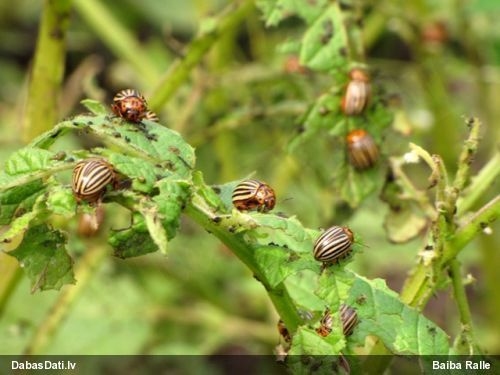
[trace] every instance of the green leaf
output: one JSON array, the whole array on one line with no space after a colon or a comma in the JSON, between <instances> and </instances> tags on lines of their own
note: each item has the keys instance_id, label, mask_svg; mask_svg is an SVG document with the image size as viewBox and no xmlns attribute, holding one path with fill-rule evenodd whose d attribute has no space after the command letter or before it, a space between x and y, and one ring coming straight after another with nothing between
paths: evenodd
<instances>
[{"instance_id":1,"label":"green leaf","mask_svg":"<svg viewBox=\"0 0 500 375\"><path fill-rule=\"evenodd\" d=\"M132 180L132 188L133 190L145 193L151 193L152 190L157 179L169 174L173 174L170 171L154 167L152 164L142 159L106 150L101 153L106 155L109 161L113 166L116 171L128 177Z\"/></svg>"},{"instance_id":2,"label":"green leaf","mask_svg":"<svg viewBox=\"0 0 500 375\"><path fill-rule=\"evenodd\" d=\"M260 0L255 3L259 7L263 14L265 21L267 27L274 26L284 19L295 14L306 21L306 23L310 23L320 15L328 1L328 0L307 1L285 0Z\"/></svg>"},{"instance_id":3,"label":"green leaf","mask_svg":"<svg viewBox=\"0 0 500 375\"><path fill-rule=\"evenodd\" d=\"M152 239L162 254L167 254L167 245L168 241L166 233L163 227L159 217L158 208L154 205L152 201L146 199L142 199L140 203L137 207L138 211L142 214L144 218L150 235Z\"/></svg>"},{"instance_id":4,"label":"green leaf","mask_svg":"<svg viewBox=\"0 0 500 375\"><path fill-rule=\"evenodd\" d=\"M110 244L114 249L114 255L123 259L142 255L157 251L158 249L157 245L152 238L148 231L148 228L144 218L138 213L133 213L133 224L129 228L113 231L108 240Z\"/></svg>"},{"instance_id":5,"label":"green leaf","mask_svg":"<svg viewBox=\"0 0 500 375\"><path fill-rule=\"evenodd\" d=\"M28 229L25 234L23 240L17 249L7 253L14 256L25 270L31 281L32 291L54 289L59 290L64 284L73 284L75 281L72 269L72 260L65 250L66 238L61 231L51 229L47 225L43 224Z\"/></svg>"},{"instance_id":6,"label":"green leaf","mask_svg":"<svg viewBox=\"0 0 500 375\"><path fill-rule=\"evenodd\" d=\"M171 239L174 237L179 226L180 217L181 213L185 206L190 195L190 189L191 185L185 181L179 181L164 179L157 182L156 186L159 190L159 194L153 197L153 201L156 205L158 209L159 218L167 233L168 238Z\"/></svg>"},{"instance_id":7,"label":"green leaf","mask_svg":"<svg viewBox=\"0 0 500 375\"><path fill-rule=\"evenodd\" d=\"M232 204L229 206L223 203L224 199L220 199L225 195L228 189L226 186L227 184L223 185L219 185L211 186L206 185L203 179L203 175L201 171L195 171L193 174L193 184L197 191L197 193L201 195L209 205L217 211L221 210L228 213L231 209ZM229 189L231 189L231 195L237 183Z\"/></svg>"},{"instance_id":8,"label":"green leaf","mask_svg":"<svg viewBox=\"0 0 500 375\"><path fill-rule=\"evenodd\" d=\"M334 186L336 190L340 192L340 196L344 200L353 208L357 207L363 200L383 184L383 177L377 167L374 167L368 170L358 171L348 164L342 164L334 173Z\"/></svg>"},{"instance_id":9,"label":"green leaf","mask_svg":"<svg viewBox=\"0 0 500 375\"><path fill-rule=\"evenodd\" d=\"M11 176L38 171L50 167L51 161L55 154L52 152L46 150L26 147L15 152L5 163L5 172Z\"/></svg>"},{"instance_id":10,"label":"green leaf","mask_svg":"<svg viewBox=\"0 0 500 375\"><path fill-rule=\"evenodd\" d=\"M31 210L16 218L11 222L9 227L7 231L0 235L0 241L7 242L11 242L16 236L25 232L28 228L30 224L36 217L45 213L44 199L44 195L38 195L37 198L31 208Z\"/></svg>"},{"instance_id":11,"label":"green leaf","mask_svg":"<svg viewBox=\"0 0 500 375\"><path fill-rule=\"evenodd\" d=\"M71 189L68 187L64 187L60 185L57 185L49 187L47 201L47 209L51 211L55 214L60 215L66 218L70 218L74 216L77 209L77 205Z\"/></svg>"},{"instance_id":12,"label":"green leaf","mask_svg":"<svg viewBox=\"0 0 500 375\"><path fill-rule=\"evenodd\" d=\"M4 225L9 224L14 217L22 215L31 209L39 195L45 191L45 186L41 180L37 180L17 187L12 188L0 194L0 225Z\"/></svg>"},{"instance_id":13,"label":"green leaf","mask_svg":"<svg viewBox=\"0 0 500 375\"><path fill-rule=\"evenodd\" d=\"M254 250L254 257L259 267L266 277L271 287L274 288L280 283L288 277L304 269L310 269L314 270L319 268L318 263L313 260L312 257L299 257L293 252L281 247L269 246L262 246Z\"/></svg>"},{"instance_id":14,"label":"green leaf","mask_svg":"<svg viewBox=\"0 0 500 375\"><path fill-rule=\"evenodd\" d=\"M348 38L343 20L343 16L337 1L326 8L306 32L302 40L302 46L300 54L300 63L314 70L323 71L329 71L335 69L341 69L348 65L349 61L350 52L348 44Z\"/></svg>"},{"instance_id":15,"label":"green leaf","mask_svg":"<svg viewBox=\"0 0 500 375\"><path fill-rule=\"evenodd\" d=\"M351 289L348 304L357 310L359 323L354 330L352 339L362 345L366 336L371 335L377 336L389 350L396 354L421 355L434 355L449 354L449 339L445 332L425 317L417 310L407 306L399 300L398 294L388 288L382 279L368 280L356 274L356 278Z\"/></svg>"},{"instance_id":16,"label":"green leaf","mask_svg":"<svg viewBox=\"0 0 500 375\"><path fill-rule=\"evenodd\" d=\"M300 326L294 335L291 348L289 352L289 356L299 355L330 356L339 353L344 346L341 342L344 340L340 340L338 345L333 345L329 342L328 342L312 329L307 327Z\"/></svg>"},{"instance_id":17,"label":"green leaf","mask_svg":"<svg viewBox=\"0 0 500 375\"><path fill-rule=\"evenodd\" d=\"M327 130L331 132L336 129L344 129L345 120L340 110L341 97L339 89L334 87L329 92L322 95L311 105L300 121L301 127L301 131L291 141L289 147L290 151L295 151L295 149L305 141L317 135L320 130Z\"/></svg>"},{"instance_id":18,"label":"green leaf","mask_svg":"<svg viewBox=\"0 0 500 375\"><path fill-rule=\"evenodd\" d=\"M8 230L0 235L0 242L11 242L14 237L24 232L28 228L31 221L35 218L38 212L34 210L29 212L15 219L10 225Z\"/></svg>"},{"instance_id":19,"label":"green leaf","mask_svg":"<svg viewBox=\"0 0 500 375\"><path fill-rule=\"evenodd\" d=\"M309 230L305 229L299 221L295 217L285 218L267 213L261 213L253 212L249 214L259 226L245 233L245 237L249 243L261 245L272 245L284 247L298 253L305 253L312 254L314 238L318 235L318 231Z\"/></svg>"},{"instance_id":20,"label":"green leaf","mask_svg":"<svg viewBox=\"0 0 500 375\"><path fill-rule=\"evenodd\" d=\"M80 102L80 103L91 112L96 115L104 115L108 114L108 110L103 104L98 101L90 99L85 99Z\"/></svg>"},{"instance_id":21,"label":"green leaf","mask_svg":"<svg viewBox=\"0 0 500 375\"><path fill-rule=\"evenodd\" d=\"M179 133L162 126L154 122L143 120L141 124L131 124L119 118L110 118L107 116L85 116L81 115L72 119L73 125L94 134L108 143L117 146L128 155L138 157L156 163L156 166L170 171L181 178L190 178L195 162L194 149L188 144L184 140Z\"/></svg>"},{"instance_id":22,"label":"green leaf","mask_svg":"<svg viewBox=\"0 0 500 375\"><path fill-rule=\"evenodd\" d=\"M333 311L338 310L343 301L347 300L351 288L355 280L352 273L346 270L341 263L340 265L333 265L325 269L318 280L318 287L315 294L322 299L329 308Z\"/></svg>"},{"instance_id":23,"label":"green leaf","mask_svg":"<svg viewBox=\"0 0 500 375\"><path fill-rule=\"evenodd\" d=\"M327 306L326 302L313 293L317 289L319 269L319 263L316 272L306 270L291 276L286 279L285 284L290 295L297 305L307 311L323 311Z\"/></svg>"}]
</instances>

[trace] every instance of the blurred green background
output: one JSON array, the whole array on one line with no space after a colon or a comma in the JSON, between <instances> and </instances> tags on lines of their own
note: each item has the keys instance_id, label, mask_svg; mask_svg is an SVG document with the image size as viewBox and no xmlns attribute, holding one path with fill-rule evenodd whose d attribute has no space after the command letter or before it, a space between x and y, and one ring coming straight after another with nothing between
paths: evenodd
<instances>
[{"instance_id":1,"label":"blurred green background","mask_svg":"<svg viewBox=\"0 0 500 375\"><path fill-rule=\"evenodd\" d=\"M317 148L300 148L291 156L285 149L298 127L298 118L318 96L334 83L329 75L290 70L290 56L280 48L286 41L299 38L305 26L293 17L274 28L265 29L259 11L252 6L241 23L220 38L159 113L162 123L180 132L196 149L198 166L208 183L219 184L253 174L274 186L278 197L277 211L297 216L306 227L323 228L335 223L347 224L362 238L367 248L348 266L368 278L382 277L397 292L425 242L424 236L399 246L388 241L384 229L384 215L388 210L376 193L354 211L339 201L328 172L335 153L344 153L319 135ZM168 258L155 254L124 261L107 256L98 261L64 317L40 354L270 354L280 339L275 326L278 319L262 287L236 258L215 239L187 219L182 222L180 234L171 242ZM381 148L384 155L406 153L409 140L443 157L451 174L455 171L459 150L467 130L462 116L478 116L483 123L483 140L472 170L478 171L499 148L500 91L500 5L496 0L400 1L349 1L364 29L363 38L374 84L383 87L395 116L393 126L400 136L386 138ZM74 2L68 32L64 86L60 101L59 120L85 110L78 101L88 97L110 103L115 92L124 88L136 88L148 96L175 60L184 54L187 45L229 2L212 0L132 1L79 0ZM24 144L21 136L27 88L43 2L20 0L15 3L0 0L0 161ZM476 280L467 288L479 341L489 353L500 354L500 274L500 226L496 222L491 235L482 234L461 253L464 269ZM59 299L59 291L31 293L28 279L21 274L3 286L0 302L0 354L22 354ZM424 313L454 337L460 328L456 308L447 290L431 300ZM86 239L75 237L76 222L64 223L71 239L72 255L77 263L86 252L104 245L104 238ZM58 149L93 147L96 141L77 134L57 144ZM129 221L117 207L107 207L106 227L125 227ZM407 169L418 187L426 188L429 171L420 164ZM500 191L497 181L474 208L479 208ZM13 267L14 259L0 253L0 273ZM122 40L127 51L113 38L125 31L134 43ZM386 162L378 166L384 174Z\"/></svg>"}]
</instances>

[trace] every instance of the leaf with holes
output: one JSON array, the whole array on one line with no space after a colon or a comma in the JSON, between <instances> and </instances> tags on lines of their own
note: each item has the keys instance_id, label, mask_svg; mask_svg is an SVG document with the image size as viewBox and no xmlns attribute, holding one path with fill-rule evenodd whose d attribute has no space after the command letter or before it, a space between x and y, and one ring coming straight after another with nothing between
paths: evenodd
<instances>
[{"instance_id":1,"label":"leaf with holes","mask_svg":"<svg viewBox=\"0 0 500 375\"><path fill-rule=\"evenodd\" d=\"M54 289L59 290L64 284L73 284L75 281L72 266L73 261L66 252L65 247L67 240L65 236L60 231L51 229L47 225L43 224L28 229L25 234L23 240L16 250L8 252L9 255L14 256L25 270L31 281L32 291Z\"/></svg>"},{"instance_id":2,"label":"leaf with holes","mask_svg":"<svg viewBox=\"0 0 500 375\"><path fill-rule=\"evenodd\" d=\"M330 4L326 10L322 12L320 17L318 17L304 35L302 41L302 47L300 53L300 60L301 64L314 70L323 71L329 71L335 69L341 69L348 65L349 61L350 53L348 46L348 38L343 20L343 16L338 3L336 2Z\"/></svg>"}]
</instances>

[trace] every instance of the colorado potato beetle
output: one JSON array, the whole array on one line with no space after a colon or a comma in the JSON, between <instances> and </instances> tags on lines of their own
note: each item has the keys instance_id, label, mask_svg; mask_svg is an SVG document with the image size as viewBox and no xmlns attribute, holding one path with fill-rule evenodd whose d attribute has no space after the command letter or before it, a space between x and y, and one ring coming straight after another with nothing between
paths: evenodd
<instances>
[{"instance_id":1,"label":"colorado potato beetle","mask_svg":"<svg viewBox=\"0 0 500 375\"><path fill-rule=\"evenodd\" d=\"M355 309L343 303L340 307L340 318L342 323L343 331L344 336L348 336L352 334L355 326L358 322L358 318L357 313Z\"/></svg>"},{"instance_id":2,"label":"colorado potato beetle","mask_svg":"<svg viewBox=\"0 0 500 375\"><path fill-rule=\"evenodd\" d=\"M360 114L368 105L371 94L371 86L369 77L366 72L357 68L352 70L349 75L350 80L347 87L341 103L341 108L344 114L351 116Z\"/></svg>"},{"instance_id":3,"label":"colorado potato beetle","mask_svg":"<svg viewBox=\"0 0 500 375\"><path fill-rule=\"evenodd\" d=\"M321 234L316 241L314 245L313 252L314 258L319 261L329 264L334 263L348 255L352 249L351 249L354 238L353 232L348 227L332 226Z\"/></svg>"},{"instance_id":4,"label":"colorado potato beetle","mask_svg":"<svg viewBox=\"0 0 500 375\"><path fill-rule=\"evenodd\" d=\"M107 185L115 182L115 173L111 165L102 159L92 158L78 162L73 170L72 181L72 190L78 202L82 201L86 201L92 204L99 202L105 192Z\"/></svg>"},{"instance_id":5,"label":"colorado potato beetle","mask_svg":"<svg viewBox=\"0 0 500 375\"><path fill-rule=\"evenodd\" d=\"M357 129L350 132L346 137L347 141L349 161L356 169L363 170L372 167L377 161L379 157L379 151L377 146L371 135L363 129Z\"/></svg>"},{"instance_id":6,"label":"colorado potato beetle","mask_svg":"<svg viewBox=\"0 0 500 375\"><path fill-rule=\"evenodd\" d=\"M138 123L145 117L147 109L147 103L144 97L137 91L133 89L126 89L117 93L113 99L113 103L111 107L114 114L126 120L134 123Z\"/></svg>"},{"instance_id":7,"label":"colorado potato beetle","mask_svg":"<svg viewBox=\"0 0 500 375\"><path fill-rule=\"evenodd\" d=\"M252 179L245 180L238 184L232 194L232 201L235 207L239 210L251 210L256 209L260 212L268 212L274 208L276 200L276 196L274 191L267 183Z\"/></svg>"},{"instance_id":8,"label":"colorado potato beetle","mask_svg":"<svg viewBox=\"0 0 500 375\"><path fill-rule=\"evenodd\" d=\"M330 309L327 308L323 316L320 321L320 325L316 330L316 331L320 336L325 337L329 335L331 333L332 329L333 321Z\"/></svg>"}]
</instances>

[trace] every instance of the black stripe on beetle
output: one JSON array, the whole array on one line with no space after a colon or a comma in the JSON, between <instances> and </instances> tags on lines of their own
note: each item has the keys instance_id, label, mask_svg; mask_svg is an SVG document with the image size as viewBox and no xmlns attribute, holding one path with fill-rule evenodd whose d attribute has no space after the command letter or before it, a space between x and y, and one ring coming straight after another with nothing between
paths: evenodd
<instances>
[{"instance_id":1,"label":"black stripe on beetle","mask_svg":"<svg viewBox=\"0 0 500 375\"><path fill-rule=\"evenodd\" d=\"M355 309L343 303L340 307L340 318L342 323L343 331L344 336L348 336L352 334L355 326L358 322L358 318L357 313Z\"/></svg>"},{"instance_id":2,"label":"black stripe on beetle","mask_svg":"<svg viewBox=\"0 0 500 375\"><path fill-rule=\"evenodd\" d=\"M349 83L347 85L346 90L341 103L341 108L345 115L351 116L358 115L364 111L368 105L371 95L371 88L370 79L366 72L357 68L351 71L349 75L350 79Z\"/></svg>"},{"instance_id":3,"label":"black stripe on beetle","mask_svg":"<svg viewBox=\"0 0 500 375\"><path fill-rule=\"evenodd\" d=\"M353 167L360 170L367 169L373 166L377 161L379 157L379 151L375 142L369 133L362 129L357 129L350 132L346 137L347 141L349 160Z\"/></svg>"},{"instance_id":4,"label":"black stripe on beetle","mask_svg":"<svg viewBox=\"0 0 500 375\"><path fill-rule=\"evenodd\" d=\"M72 180L72 190L78 202L82 201L86 201L92 204L99 202L106 190L106 186L115 182L115 172L109 163L102 159L87 159L78 162L73 171Z\"/></svg>"},{"instance_id":5,"label":"black stripe on beetle","mask_svg":"<svg viewBox=\"0 0 500 375\"><path fill-rule=\"evenodd\" d=\"M315 259L328 264L335 263L339 260L345 258L351 251L354 237L352 232L348 227L332 226L323 232L314 244L313 253Z\"/></svg>"},{"instance_id":6,"label":"black stripe on beetle","mask_svg":"<svg viewBox=\"0 0 500 375\"><path fill-rule=\"evenodd\" d=\"M276 200L276 196L274 190L269 185L264 182L252 179L245 180L238 184L232 194L232 204L239 210L253 210L255 209L260 212L268 212L274 208Z\"/></svg>"}]
</instances>

